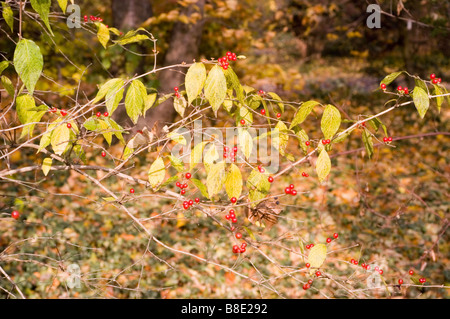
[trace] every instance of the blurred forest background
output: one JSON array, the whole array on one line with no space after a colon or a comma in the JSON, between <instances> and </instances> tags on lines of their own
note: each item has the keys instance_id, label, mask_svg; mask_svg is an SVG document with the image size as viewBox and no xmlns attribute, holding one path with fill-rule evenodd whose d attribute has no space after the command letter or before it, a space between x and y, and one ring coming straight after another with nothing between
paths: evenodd
<instances>
[{"instance_id":1,"label":"blurred forest background","mask_svg":"<svg viewBox=\"0 0 450 319\"><path fill-rule=\"evenodd\" d=\"M69 172L52 172L46 180L40 171L29 175L29 181L44 187L46 193L4 182L0 183L0 263L29 298L72 298L89 297L128 298L309 298L387 297L386 291L365 291L365 273L348 263L351 257L382 266L387 284L396 284L399 277L406 281L409 268L425 276L429 285L448 285L450 280L449 257L449 137L424 133L449 132L449 111L447 103L439 114L434 106L422 121L411 104L382 118L394 140L391 148L379 144L371 161L365 160L362 141L356 133L332 151L333 169L328 183L320 186L316 179L302 179L300 169L284 177L278 185L280 194L291 181L306 194L282 200L284 218L269 231L252 230L263 243L261 248L286 268L298 266L302 261L295 253L300 238L308 242L322 242L335 231L340 234L326 263L327 273L352 283L354 289L351 294L329 279L318 280L307 293L290 276L279 276L279 268L249 249L244 258L231 255L229 235L195 212L188 218L172 213L174 203L145 196L143 188L136 186L136 196L141 196L131 208L137 216L145 219L164 242L204 257L217 260L250 276L255 274L253 263L280 293L275 294L221 269L169 251L150 242L117 209L101 200L103 193L77 175ZM436 73L448 89L450 74L450 2L434 0L378 0L382 9L380 29L369 29L366 24L368 1L294 0L165 0L143 0L77 1L83 15L103 17L104 23L124 31L142 26L157 39L157 66L221 57L229 50L248 57L233 67L243 84L279 94L284 100L300 102L312 99L338 106L344 117L355 119L362 115L379 113L388 99L379 89L379 83L388 73L404 70L428 80L429 73ZM52 106L69 108L80 81L85 101L95 96L99 84L112 77L129 77L151 70L155 61L152 41L103 49L95 34L85 29L68 29L61 13L50 16L55 36L51 38L41 29L24 24L24 36L37 41L44 56L44 80L39 81L37 95ZM161 92L171 92L184 81L183 73L171 70L145 77L145 85ZM448 289L435 288L403 290L396 288L391 291L393 297L448 298ZM60 264L79 264L83 277L82 289L67 289ZM150 111L149 121L139 123L136 130L157 120L163 123L174 121L176 114L169 105L163 104ZM0 54L12 61L13 45L6 35L7 24L0 20ZM37 160L34 150L22 150L10 156L11 163L17 166ZM149 161L145 156L135 161L132 172L145 178ZM5 217L13 206L24 216L19 222ZM115 191L127 193L131 185L121 182L109 186ZM414 87L414 82L400 76L393 85ZM228 118L211 119L211 125L223 126ZM318 120L312 119L307 129L318 131ZM10 282L0 277L0 286L9 289ZM107 165L107 159L97 158L96 164ZM1 289L0 297L8 297Z\"/></svg>"}]
</instances>

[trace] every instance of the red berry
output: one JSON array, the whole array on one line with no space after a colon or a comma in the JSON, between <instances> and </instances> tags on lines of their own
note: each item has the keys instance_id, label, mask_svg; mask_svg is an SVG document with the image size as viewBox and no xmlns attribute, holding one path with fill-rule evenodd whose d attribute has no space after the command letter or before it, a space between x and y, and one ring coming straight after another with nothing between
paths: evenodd
<instances>
[{"instance_id":1,"label":"red berry","mask_svg":"<svg viewBox=\"0 0 450 319\"><path fill-rule=\"evenodd\" d=\"M232 231L236 230L235 229L235 226L231 226L230 229Z\"/></svg>"},{"instance_id":2,"label":"red berry","mask_svg":"<svg viewBox=\"0 0 450 319\"><path fill-rule=\"evenodd\" d=\"M106 117L110 116L109 115L108 111L107 113L106 111L103 115Z\"/></svg>"},{"instance_id":3,"label":"red berry","mask_svg":"<svg viewBox=\"0 0 450 319\"><path fill-rule=\"evenodd\" d=\"M339 235L337 234L339 233L334 233L333 236L336 240L337 239Z\"/></svg>"},{"instance_id":4,"label":"red berry","mask_svg":"<svg viewBox=\"0 0 450 319\"><path fill-rule=\"evenodd\" d=\"M230 212L229 215L231 219L237 218L236 217L236 215L235 214Z\"/></svg>"},{"instance_id":5,"label":"red berry","mask_svg":"<svg viewBox=\"0 0 450 319\"><path fill-rule=\"evenodd\" d=\"M388 137L388 142L392 142L393 141L392 137Z\"/></svg>"},{"instance_id":6,"label":"red berry","mask_svg":"<svg viewBox=\"0 0 450 319\"><path fill-rule=\"evenodd\" d=\"M225 64L222 68L225 70L229 69L228 68L227 64L226 66Z\"/></svg>"},{"instance_id":7,"label":"red berry","mask_svg":"<svg viewBox=\"0 0 450 319\"><path fill-rule=\"evenodd\" d=\"M313 280L311 279L310 280L309 278L308 283L310 286L313 282Z\"/></svg>"},{"instance_id":8,"label":"red berry","mask_svg":"<svg viewBox=\"0 0 450 319\"><path fill-rule=\"evenodd\" d=\"M245 253L246 249L245 247L241 247L240 250L241 253Z\"/></svg>"},{"instance_id":9,"label":"red berry","mask_svg":"<svg viewBox=\"0 0 450 319\"><path fill-rule=\"evenodd\" d=\"M318 277L321 276L321 272L320 271L316 271L315 275Z\"/></svg>"},{"instance_id":10,"label":"red berry","mask_svg":"<svg viewBox=\"0 0 450 319\"><path fill-rule=\"evenodd\" d=\"M240 122L243 126L245 124L245 120L243 119L241 119Z\"/></svg>"},{"instance_id":11,"label":"red berry","mask_svg":"<svg viewBox=\"0 0 450 319\"><path fill-rule=\"evenodd\" d=\"M310 264L308 263L306 263L305 266L306 268L310 268Z\"/></svg>"},{"instance_id":12,"label":"red berry","mask_svg":"<svg viewBox=\"0 0 450 319\"><path fill-rule=\"evenodd\" d=\"M431 75L430 73L430 79L432 80L436 78L436 76L433 72Z\"/></svg>"},{"instance_id":13,"label":"red berry","mask_svg":"<svg viewBox=\"0 0 450 319\"><path fill-rule=\"evenodd\" d=\"M327 142L324 138L322 141L323 146L324 145L328 144L327 143Z\"/></svg>"},{"instance_id":14,"label":"red berry","mask_svg":"<svg viewBox=\"0 0 450 319\"><path fill-rule=\"evenodd\" d=\"M306 290L310 288L310 285L308 284L304 284L303 286L303 290Z\"/></svg>"},{"instance_id":15,"label":"red berry","mask_svg":"<svg viewBox=\"0 0 450 319\"><path fill-rule=\"evenodd\" d=\"M11 212L11 216L12 218L17 220L18 218L19 220L20 214L18 211L15 210Z\"/></svg>"},{"instance_id":16,"label":"red berry","mask_svg":"<svg viewBox=\"0 0 450 319\"><path fill-rule=\"evenodd\" d=\"M285 194L291 194L292 189L290 187L286 187L285 190Z\"/></svg>"},{"instance_id":17,"label":"red berry","mask_svg":"<svg viewBox=\"0 0 450 319\"><path fill-rule=\"evenodd\" d=\"M326 139L326 144L330 144L331 140L330 142L330 139Z\"/></svg>"},{"instance_id":18,"label":"red berry","mask_svg":"<svg viewBox=\"0 0 450 319\"><path fill-rule=\"evenodd\" d=\"M306 141L305 144L306 146L310 146L310 141Z\"/></svg>"},{"instance_id":19,"label":"red berry","mask_svg":"<svg viewBox=\"0 0 450 319\"><path fill-rule=\"evenodd\" d=\"M404 89L400 86L398 86L397 89L398 91L402 91Z\"/></svg>"},{"instance_id":20,"label":"red berry","mask_svg":"<svg viewBox=\"0 0 450 319\"><path fill-rule=\"evenodd\" d=\"M200 199L199 198L195 198L195 202L198 203L200 202Z\"/></svg>"},{"instance_id":21,"label":"red berry","mask_svg":"<svg viewBox=\"0 0 450 319\"><path fill-rule=\"evenodd\" d=\"M66 116L67 115L67 111L63 109L60 111L60 113L62 116Z\"/></svg>"},{"instance_id":22,"label":"red berry","mask_svg":"<svg viewBox=\"0 0 450 319\"><path fill-rule=\"evenodd\" d=\"M231 56L232 54L229 50L226 54L226 56Z\"/></svg>"},{"instance_id":23,"label":"red berry","mask_svg":"<svg viewBox=\"0 0 450 319\"><path fill-rule=\"evenodd\" d=\"M190 179L192 177L191 173L186 173L185 177L187 178L185 179Z\"/></svg>"},{"instance_id":24,"label":"red berry","mask_svg":"<svg viewBox=\"0 0 450 319\"><path fill-rule=\"evenodd\" d=\"M239 246L238 245L234 245L233 248L233 252L236 253L240 251Z\"/></svg>"},{"instance_id":25,"label":"red berry","mask_svg":"<svg viewBox=\"0 0 450 319\"><path fill-rule=\"evenodd\" d=\"M387 137L383 137L383 142L385 142L385 144L388 140L388 138Z\"/></svg>"},{"instance_id":26,"label":"red berry","mask_svg":"<svg viewBox=\"0 0 450 319\"><path fill-rule=\"evenodd\" d=\"M70 128L72 127L71 123L67 123L67 128L71 129Z\"/></svg>"},{"instance_id":27,"label":"red berry","mask_svg":"<svg viewBox=\"0 0 450 319\"><path fill-rule=\"evenodd\" d=\"M289 187L289 188L294 189L295 185L294 184L290 184Z\"/></svg>"},{"instance_id":28,"label":"red berry","mask_svg":"<svg viewBox=\"0 0 450 319\"><path fill-rule=\"evenodd\" d=\"M409 90L406 86L404 89L405 90L403 90L405 95L408 95L409 94Z\"/></svg>"},{"instance_id":29,"label":"red berry","mask_svg":"<svg viewBox=\"0 0 450 319\"><path fill-rule=\"evenodd\" d=\"M189 202L188 202L190 206L192 206L194 202L193 200L189 200Z\"/></svg>"},{"instance_id":30,"label":"red berry","mask_svg":"<svg viewBox=\"0 0 450 319\"><path fill-rule=\"evenodd\" d=\"M240 233L236 233L235 236L237 239L241 239L242 238L242 234Z\"/></svg>"},{"instance_id":31,"label":"red berry","mask_svg":"<svg viewBox=\"0 0 450 319\"><path fill-rule=\"evenodd\" d=\"M186 192L185 188L184 190L183 188L180 192L181 195L184 195Z\"/></svg>"},{"instance_id":32,"label":"red berry","mask_svg":"<svg viewBox=\"0 0 450 319\"><path fill-rule=\"evenodd\" d=\"M437 80L436 78L432 80L433 85L434 84L438 84L438 78Z\"/></svg>"},{"instance_id":33,"label":"red berry","mask_svg":"<svg viewBox=\"0 0 450 319\"><path fill-rule=\"evenodd\" d=\"M413 275L414 273L414 271L413 270L409 270L409 275Z\"/></svg>"},{"instance_id":34,"label":"red berry","mask_svg":"<svg viewBox=\"0 0 450 319\"><path fill-rule=\"evenodd\" d=\"M314 244L310 244L310 248L314 247Z\"/></svg>"},{"instance_id":35,"label":"red berry","mask_svg":"<svg viewBox=\"0 0 450 319\"><path fill-rule=\"evenodd\" d=\"M281 116L281 113L277 113L276 116L278 118L282 117Z\"/></svg>"},{"instance_id":36,"label":"red berry","mask_svg":"<svg viewBox=\"0 0 450 319\"><path fill-rule=\"evenodd\" d=\"M382 90L385 90L386 88L386 84L384 83L383 82L380 86Z\"/></svg>"},{"instance_id":37,"label":"red berry","mask_svg":"<svg viewBox=\"0 0 450 319\"><path fill-rule=\"evenodd\" d=\"M179 91L179 88L178 87L174 87L174 91L177 92Z\"/></svg>"},{"instance_id":38,"label":"red berry","mask_svg":"<svg viewBox=\"0 0 450 319\"><path fill-rule=\"evenodd\" d=\"M424 282L425 284L426 280L425 278L421 278L420 277L419 282L423 284Z\"/></svg>"},{"instance_id":39,"label":"red berry","mask_svg":"<svg viewBox=\"0 0 450 319\"><path fill-rule=\"evenodd\" d=\"M237 147L233 147L233 152L236 153L237 153L238 149Z\"/></svg>"},{"instance_id":40,"label":"red berry","mask_svg":"<svg viewBox=\"0 0 450 319\"><path fill-rule=\"evenodd\" d=\"M261 112L262 115L265 115L266 114L266 110L264 109L262 109Z\"/></svg>"},{"instance_id":41,"label":"red berry","mask_svg":"<svg viewBox=\"0 0 450 319\"><path fill-rule=\"evenodd\" d=\"M441 77L440 79L439 77L437 80L438 83L441 83L442 81Z\"/></svg>"},{"instance_id":42,"label":"red berry","mask_svg":"<svg viewBox=\"0 0 450 319\"><path fill-rule=\"evenodd\" d=\"M377 271L380 273L378 274L382 275L383 274L383 270L381 269Z\"/></svg>"},{"instance_id":43,"label":"red berry","mask_svg":"<svg viewBox=\"0 0 450 319\"><path fill-rule=\"evenodd\" d=\"M131 195L132 194L136 193L135 192L135 191L132 187L130 190Z\"/></svg>"},{"instance_id":44,"label":"red berry","mask_svg":"<svg viewBox=\"0 0 450 319\"><path fill-rule=\"evenodd\" d=\"M271 176L270 177L269 175L268 180L271 184L274 180L275 179Z\"/></svg>"},{"instance_id":45,"label":"red berry","mask_svg":"<svg viewBox=\"0 0 450 319\"><path fill-rule=\"evenodd\" d=\"M296 190L292 190L291 193L291 195L296 196L297 195L297 191Z\"/></svg>"},{"instance_id":46,"label":"red berry","mask_svg":"<svg viewBox=\"0 0 450 319\"><path fill-rule=\"evenodd\" d=\"M369 270L371 268L370 265L366 265L365 269L366 267L366 270Z\"/></svg>"},{"instance_id":47,"label":"red berry","mask_svg":"<svg viewBox=\"0 0 450 319\"><path fill-rule=\"evenodd\" d=\"M233 204L237 202L237 199L234 197L233 196L230 200L232 204L233 202Z\"/></svg>"},{"instance_id":48,"label":"red berry","mask_svg":"<svg viewBox=\"0 0 450 319\"><path fill-rule=\"evenodd\" d=\"M232 223L237 223L237 219L236 218L232 218Z\"/></svg>"},{"instance_id":49,"label":"red berry","mask_svg":"<svg viewBox=\"0 0 450 319\"><path fill-rule=\"evenodd\" d=\"M88 20L88 16L86 15L84 15L84 21L87 22Z\"/></svg>"},{"instance_id":50,"label":"red berry","mask_svg":"<svg viewBox=\"0 0 450 319\"><path fill-rule=\"evenodd\" d=\"M96 115L98 117L102 116L101 115L101 112L97 112Z\"/></svg>"},{"instance_id":51,"label":"red berry","mask_svg":"<svg viewBox=\"0 0 450 319\"><path fill-rule=\"evenodd\" d=\"M182 184L182 188L187 188L188 187L187 183L183 183L185 184Z\"/></svg>"},{"instance_id":52,"label":"red berry","mask_svg":"<svg viewBox=\"0 0 450 319\"><path fill-rule=\"evenodd\" d=\"M106 156L106 152L104 151L102 151L101 154L102 157L105 157Z\"/></svg>"},{"instance_id":53,"label":"red berry","mask_svg":"<svg viewBox=\"0 0 450 319\"><path fill-rule=\"evenodd\" d=\"M326 241L327 243L331 243L332 239L331 241L331 238L327 238Z\"/></svg>"},{"instance_id":54,"label":"red berry","mask_svg":"<svg viewBox=\"0 0 450 319\"><path fill-rule=\"evenodd\" d=\"M180 182L176 182L176 186L180 188L181 188L181 183Z\"/></svg>"},{"instance_id":55,"label":"red berry","mask_svg":"<svg viewBox=\"0 0 450 319\"><path fill-rule=\"evenodd\" d=\"M399 285L402 285L404 281L401 279L399 279L398 282Z\"/></svg>"},{"instance_id":56,"label":"red berry","mask_svg":"<svg viewBox=\"0 0 450 319\"><path fill-rule=\"evenodd\" d=\"M225 215L225 219L229 220L231 218L230 215Z\"/></svg>"},{"instance_id":57,"label":"red berry","mask_svg":"<svg viewBox=\"0 0 450 319\"><path fill-rule=\"evenodd\" d=\"M259 90L258 93L260 95L264 95L264 91L263 90Z\"/></svg>"}]
</instances>

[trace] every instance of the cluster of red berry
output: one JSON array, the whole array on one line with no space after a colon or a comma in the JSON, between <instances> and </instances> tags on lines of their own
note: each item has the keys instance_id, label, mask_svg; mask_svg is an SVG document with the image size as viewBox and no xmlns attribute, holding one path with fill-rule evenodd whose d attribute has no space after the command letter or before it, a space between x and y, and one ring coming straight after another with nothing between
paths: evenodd
<instances>
[{"instance_id":1,"label":"cluster of red berry","mask_svg":"<svg viewBox=\"0 0 450 319\"><path fill-rule=\"evenodd\" d=\"M174 87L175 95L177 98L180 98L181 95L179 93L179 88L178 87Z\"/></svg>"},{"instance_id":2,"label":"cluster of red berry","mask_svg":"<svg viewBox=\"0 0 450 319\"><path fill-rule=\"evenodd\" d=\"M397 91L401 94L403 94L408 95L409 93L409 89L406 87L402 88L402 86L398 86L397 89Z\"/></svg>"},{"instance_id":3,"label":"cluster of red berry","mask_svg":"<svg viewBox=\"0 0 450 319\"><path fill-rule=\"evenodd\" d=\"M303 285L303 289L306 290L310 289L313 282L312 278L311 280L310 278L307 283Z\"/></svg>"},{"instance_id":4,"label":"cluster of red berry","mask_svg":"<svg viewBox=\"0 0 450 319\"><path fill-rule=\"evenodd\" d=\"M387 143L388 142L392 142L393 140L393 138L391 137L384 137L383 140L383 142Z\"/></svg>"},{"instance_id":5,"label":"cluster of red berry","mask_svg":"<svg viewBox=\"0 0 450 319\"><path fill-rule=\"evenodd\" d=\"M218 59L219 66L220 66L225 70L227 70L229 65L229 62L227 61L236 61L237 58L235 53L229 52L229 50L226 54L226 56L224 56Z\"/></svg>"},{"instance_id":6,"label":"cluster of red berry","mask_svg":"<svg viewBox=\"0 0 450 319\"><path fill-rule=\"evenodd\" d=\"M339 235L337 234L339 233L334 233L333 236L334 239L337 239ZM326 241L327 243L331 243L332 239L333 238L327 238Z\"/></svg>"},{"instance_id":7,"label":"cluster of red berry","mask_svg":"<svg viewBox=\"0 0 450 319\"><path fill-rule=\"evenodd\" d=\"M233 251L233 253L243 253L247 250L246 249L247 244L244 242L242 242L240 246L238 245L234 245L232 249Z\"/></svg>"},{"instance_id":8,"label":"cluster of red berry","mask_svg":"<svg viewBox=\"0 0 450 319\"><path fill-rule=\"evenodd\" d=\"M438 84L442 82L442 79L440 78L436 78L436 76L434 73L430 75L430 78L433 84Z\"/></svg>"},{"instance_id":9,"label":"cluster of red berry","mask_svg":"<svg viewBox=\"0 0 450 319\"><path fill-rule=\"evenodd\" d=\"M103 115L103 116L108 117L109 115L109 113L108 112L104 112ZM98 117L99 117L103 114L101 112L97 112L96 115Z\"/></svg>"},{"instance_id":10,"label":"cluster of red berry","mask_svg":"<svg viewBox=\"0 0 450 319\"><path fill-rule=\"evenodd\" d=\"M285 188L285 194L289 195L287 194L289 194L293 196L297 195L297 191L293 188L295 187L294 184L290 184L289 186Z\"/></svg>"},{"instance_id":11,"label":"cluster of red berry","mask_svg":"<svg viewBox=\"0 0 450 319\"><path fill-rule=\"evenodd\" d=\"M236 146L232 148L232 151L228 146L224 146L223 151L223 158L227 158L229 156L232 162L236 162L236 157L238 150L238 148Z\"/></svg>"},{"instance_id":12,"label":"cluster of red berry","mask_svg":"<svg viewBox=\"0 0 450 319\"><path fill-rule=\"evenodd\" d=\"M331 143L331 140L329 139L323 139L322 142L323 145L326 145Z\"/></svg>"},{"instance_id":13,"label":"cluster of red berry","mask_svg":"<svg viewBox=\"0 0 450 319\"><path fill-rule=\"evenodd\" d=\"M234 209L230 209L228 214L226 216L225 214L225 219L229 220L233 223L237 223L237 219L235 214L235 210Z\"/></svg>"},{"instance_id":14,"label":"cluster of red berry","mask_svg":"<svg viewBox=\"0 0 450 319\"><path fill-rule=\"evenodd\" d=\"M302 172L302 176L305 177L309 177L309 174L305 172Z\"/></svg>"},{"instance_id":15,"label":"cluster of red berry","mask_svg":"<svg viewBox=\"0 0 450 319\"><path fill-rule=\"evenodd\" d=\"M426 282L426 278L422 277L419 279L419 282L423 284L424 283ZM411 269L410 271L409 269L409 274L410 276L414 275L414 271ZM399 284L401 284L400 281L401 280L402 284L403 282L403 280L400 279L399 280Z\"/></svg>"},{"instance_id":16,"label":"cluster of red berry","mask_svg":"<svg viewBox=\"0 0 450 319\"><path fill-rule=\"evenodd\" d=\"M89 20L92 22L98 21L99 22L103 22L103 19L100 17L96 17L91 15L90 17L89 15ZM87 23L88 21L88 16L86 15L84 15L84 22ZM108 28L108 25L105 26Z\"/></svg>"}]
</instances>

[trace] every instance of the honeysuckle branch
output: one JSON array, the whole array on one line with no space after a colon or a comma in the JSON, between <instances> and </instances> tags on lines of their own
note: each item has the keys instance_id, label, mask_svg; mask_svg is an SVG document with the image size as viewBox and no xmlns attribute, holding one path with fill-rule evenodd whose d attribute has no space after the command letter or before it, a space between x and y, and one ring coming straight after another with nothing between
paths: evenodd
<instances>
[{"instance_id":1,"label":"honeysuckle branch","mask_svg":"<svg viewBox=\"0 0 450 319\"><path fill-rule=\"evenodd\" d=\"M19 294L22 299L26 299L24 295L18 286L4 270L0 265L0 273L2 273L8 281L10 281L13 286Z\"/></svg>"}]
</instances>

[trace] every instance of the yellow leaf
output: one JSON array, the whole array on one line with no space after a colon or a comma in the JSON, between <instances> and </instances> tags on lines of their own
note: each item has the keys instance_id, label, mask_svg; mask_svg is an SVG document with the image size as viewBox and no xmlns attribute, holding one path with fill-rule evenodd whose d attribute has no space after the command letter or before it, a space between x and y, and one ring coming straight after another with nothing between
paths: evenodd
<instances>
[{"instance_id":1,"label":"yellow leaf","mask_svg":"<svg viewBox=\"0 0 450 319\"><path fill-rule=\"evenodd\" d=\"M327 246L323 244L316 244L310 251L307 262L311 265L311 268L318 268L322 265L325 260L327 252Z\"/></svg>"}]
</instances>

